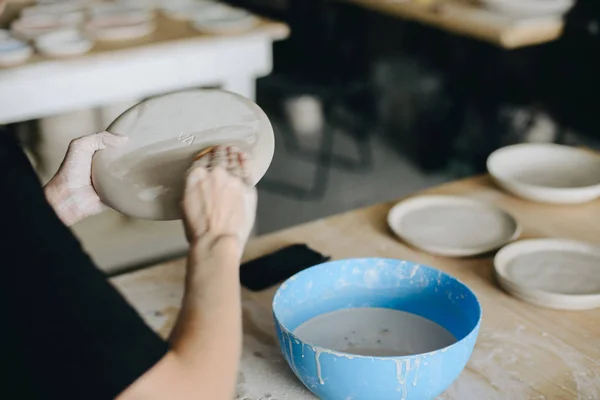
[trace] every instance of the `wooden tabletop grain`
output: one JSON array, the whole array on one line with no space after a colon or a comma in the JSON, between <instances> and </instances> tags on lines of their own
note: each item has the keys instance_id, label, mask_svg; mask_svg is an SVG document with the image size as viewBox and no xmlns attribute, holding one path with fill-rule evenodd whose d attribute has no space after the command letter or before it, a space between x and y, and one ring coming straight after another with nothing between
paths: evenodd
<instances>
[{"instance_id":1,"label":"wooden tabletop grain","mask_svg":"<svg viewBox=\"0 0 600 400\"><path fill-rule=\"evenodd\" d=\"M445 400L600 399L600 309L584 311L559 311L537 307L515 299L501 290L493 278L492 255L468 258L448 258L432 256L410 247L396 239L387 228L386 216L391 204L380 204L313 222L251 240L245 258L251 259L292 243L306 243L315 249L336 259L375 256L410 260L441 269L459 278L475 292L483 306L483 323L476 347L467 367L452 387L439 398ZM252 400L314 399L291 373L277 347L271 314L271 301L276 288L256 293L243 291L244 349L238 387L238 399ZM459 195L494 203L512 214L524 228L521 238L561 237L600 244L600 201L578 206L543 205L519 199L503 192L493 185L489 177L485 176L455 182L430 189L418 194L442 194ZM139 311L150 325L166 338L176 318L183 289L184 260L177 260L115 278L113 282Z\"/></svg>"}]
</instances>

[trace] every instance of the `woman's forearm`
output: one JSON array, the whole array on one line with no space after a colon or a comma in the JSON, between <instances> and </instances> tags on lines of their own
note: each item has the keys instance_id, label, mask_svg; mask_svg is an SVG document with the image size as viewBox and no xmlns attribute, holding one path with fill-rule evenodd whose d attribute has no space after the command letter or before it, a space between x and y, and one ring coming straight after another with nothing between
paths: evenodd
<instances>
[{"instance_id":1,"label":"woman's forearm","mask_svg":"<svg viewBox=\"0 0 600 400\"><path fill-rule=\"evenodd\" d=\"M239 275L239 253L237 241L226 238L214 244L198 242L192 244L188 257L188 261L185 292L180 313L170 338L171 350L168 355L124 392L118 400L143 399L190 399L204 398L214 400L229 400L233 398L241 349L242 335L241 307Z\"/></svg>"},{"instance_id":2,"label":"woman's forearm","mask_svg":"<svg viewBox=\"0 0 600 400\"><path fill-rule=\"evenodd\" d=\"M209 249L207 245L200 243L195 243L190 250L186 280L186 287L181 311L170 339L172 349L182 360L190 365L201 365L207 368L210 382L218 383L218 386L234 388L241 348L242 332L240 286L239 279L239 252L237 242L226 237Z\"/></svg>"}]
</instances>

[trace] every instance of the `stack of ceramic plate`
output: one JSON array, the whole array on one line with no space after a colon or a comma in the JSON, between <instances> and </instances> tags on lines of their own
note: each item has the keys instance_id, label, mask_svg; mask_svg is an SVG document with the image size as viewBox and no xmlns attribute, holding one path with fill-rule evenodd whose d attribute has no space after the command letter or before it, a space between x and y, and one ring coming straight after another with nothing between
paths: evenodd
<instances>
[{"instance_id":1,"label":"stack of ceramic plate","mask_svg":"<svg viewBox=\"0 0 600 400\"><path fill-rule=\"evenodd\" d=\"M22 19L41 17L52 17L58 19L62 23L66 25L75 25L81 23L85 17L84 5L79 3L67 2L58 2L60 3L44 4L24 8L20 15Z\"/></svg>"},{"instance_id":2,"label":"stack of ceramic plate","mask_svg":"<svg viewBox=\"0 0 600 400\"><path fill-rule=\"evenodd\" d=\"M392 231L401 239L411 245L436 255L460 257L477 255L495 250L516 239L519 235L520 229L515 219L509 214L493 205L468 198L453 196L420 196L405 200L394 206L388 214L388 224Z\"/></svg>"},{"instance_id":3,"label":"stack of ceramic plate","mask_svg":"<svg viewBox=\"0 0 600 400\"><path fill-rule=\"evenodd\" d=\"M549 308L579 310L600 307L600 247L585 243L561 239L536 239L520 241L506 246L497 253L494 260L496 278L501 287L516 297L533 304Z\"/></svg>"},{"instance_id":4,"label":"stack of ceramic plate","mask_svg":"<svg viewBox=\"0 0 600 400\"><path fill-rule=\"evenodd\" d=\"M497 13L517 18L529 18L551 16L561 16L570 10L574 4L574 0L481 0L484 5L487 8Z\"/></svg>"},{"instance_id":5,"label":"stack of ceramic plate","mask_svg":"<svg viewBox=\"0 0 600 400\"><path fill-rule=\"evenodd\" d=\"M6 30L0 30L0 67L8 67L20 64L28 60L31 56L33 52L31 47L24 42L15 38Z\"/></svg>"},{"instance_id":6,"label":"stack of ceramic plate","mask_svg":"<svg viewBox=\"0 0 600 400\"><path fill-rule=\"evenodd\" d=\"M259 20L256 16L243 9L231 7L224 4L217 4L207 8L196 14L192 20L192 26L199 31L206 33L223 34L241 32L252 28L258 24Z\"/></svg>"},{"instance_id":7,"label":"stack of ceramic plate","mask_svg":"<svg viewBox=\"0 0 600 400\"><path fill-rule=\"evenodd\" d=\"M56 15L50 15L40 14L26 17L22 17L14 21L11 25L11 29L15 36L23 40L33 40L41 35L55 31L71 28L75 25L72 20L64 19L60 16Z\"/></svg>"},{"instance_id":8,"label":"stack of ceramic plate","mask_svg":"<svg viewBox=\"0 0 600 400\"><path fill-rule=\"evenodd\" d=\"M98 6L91 9L91 19L86 25L86 31L94 38L101 41L116 41L137 39L151 34L156 28L153 11L148 8L141 7L124 4L108 4Z\"/></svg>"},{"instance_id":9,"label":"stack of ceramic plate","mask_svg":"<svg viewBox=\"0 0 600 400\"><path fill-rule=\"evenodd\" d=\"M556 144L520 144L502 148L491 154L487 161L487 167L490 174L500 186L520 197L535 201L559 204L571 204L588 202L600 197L600 155L580 149Z\"/></svg>"},{"instance_id":10,"label":"stack of ceramic plate","mask_svg":"<svg viewBox=\"0 0 600 400\"><path fill-rule=\"evenodd\" d=\"M93 42L86 37L78 30L71 29L71 30L56 31L39 36L35 41L35 48L42 54L51 57L63 57L79 55L86 53L92 48Z\"/></svg>"}]
</instances>

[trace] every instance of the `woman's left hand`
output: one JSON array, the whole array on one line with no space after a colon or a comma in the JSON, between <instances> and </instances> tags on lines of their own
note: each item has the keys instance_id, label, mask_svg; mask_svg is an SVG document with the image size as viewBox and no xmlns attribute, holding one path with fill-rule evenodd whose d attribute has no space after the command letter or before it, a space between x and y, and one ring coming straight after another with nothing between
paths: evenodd
<instances>
[{"instance_id":1,"label":"woman's left hand","mask_svg":"<svg viewBox=\"0 0 600 400\"><path fill-rule=\"evenodd\" d=\"M73 140L69 145L66 156L57 172L44 188L46 198L64 224L70 226L87 217L98 214L107 208L101 201L92 185L91 176L92 159L95 152L106 147L116 147L126 142L129 137L116 135L106 132L102 132L97 134L87 135Z\"/></svg>"}]
</instances>

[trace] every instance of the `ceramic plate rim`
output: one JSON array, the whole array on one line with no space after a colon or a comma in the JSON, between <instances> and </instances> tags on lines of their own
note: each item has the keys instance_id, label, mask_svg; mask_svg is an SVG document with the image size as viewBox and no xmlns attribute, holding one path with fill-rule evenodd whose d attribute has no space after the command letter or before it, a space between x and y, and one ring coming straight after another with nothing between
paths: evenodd
<instances>
[{"instance_id":1,"label":"ceramic plate rim","mask_svg":"<svg viewBox=\"0 0 600 400\"><path fill-rule=\"evenodd\" d=\"M537 301L542 301L537 298L544 297L550 299L553 303L557 302L565 306L549 308L575 309L586 309L600 307L600 292L593 294L569 294L552 292L524 285L510 277L506 272L509 263L519 256L546 249L555 249L576 251L594 255L600 258L600 247L590 243L568 239L544 238L542 239L531 239L521 240L510 244L502 248L494 257L494 272L503 287L508 286L507 291L511 292L515 291L519 292L516 296L522 298L519 294L524 295ZM595 305L582 307L580 304L586 302L595 303ZM508 283L508 285L503 285L503 283ZM544 306L544 304L537 304Z\"/></svg>"},{"instance_id":2,"label":"ceramic plate rim","mask_svg":"<svg viewBox=\"0 0 600 400\"><path fill-rule=\"evenodd\" d=\"M466 257L486 253L498 249L507 244L515 240L520 236L521 230L521 226L515 217L503 209L491 203L467 197L448 195L419 195L421 196L410 197L395 204L389 211L387 215L387 223L389 227L396 236L410 245L420 250L436 255L455 257ZM402 234L393 221L397 218L402 218L408 212L417 208L422 208L434 203L441 204L462 204L483 207L500 215L509 220L514 224L515 228L511 235L503 240L499 240L492 245L484 247L466 249L457 247L451 248L432 246L416 242ZM419 202L423 204L419 206Z\"/></svg>"},{"instance_id":3,"label":"ceramic plate rim","mask_svg":"<svg viewBox=\"0 0 600 400\"><path fill-rule=\"evenodd\" d=\"M535 147L542 148L540 147L559 149L575 152L587 155L591 158L596 158L600 160L600 156L594 154L586 151L580 148L552 143L521 143L503 147L496 150L489 155L486 161L486 166L489 173L494 179L503 182L507 182L512 185L519 185L538 190L557 192L571 192L571 193L583 190L590 189L600 188L600 183L585 186L569 187L554 187L528 183L504 175L499 171L497 166L493 166L492 164L498 157L503 156L503 154L520 148Z\"/></svg>"}]
</instances>

